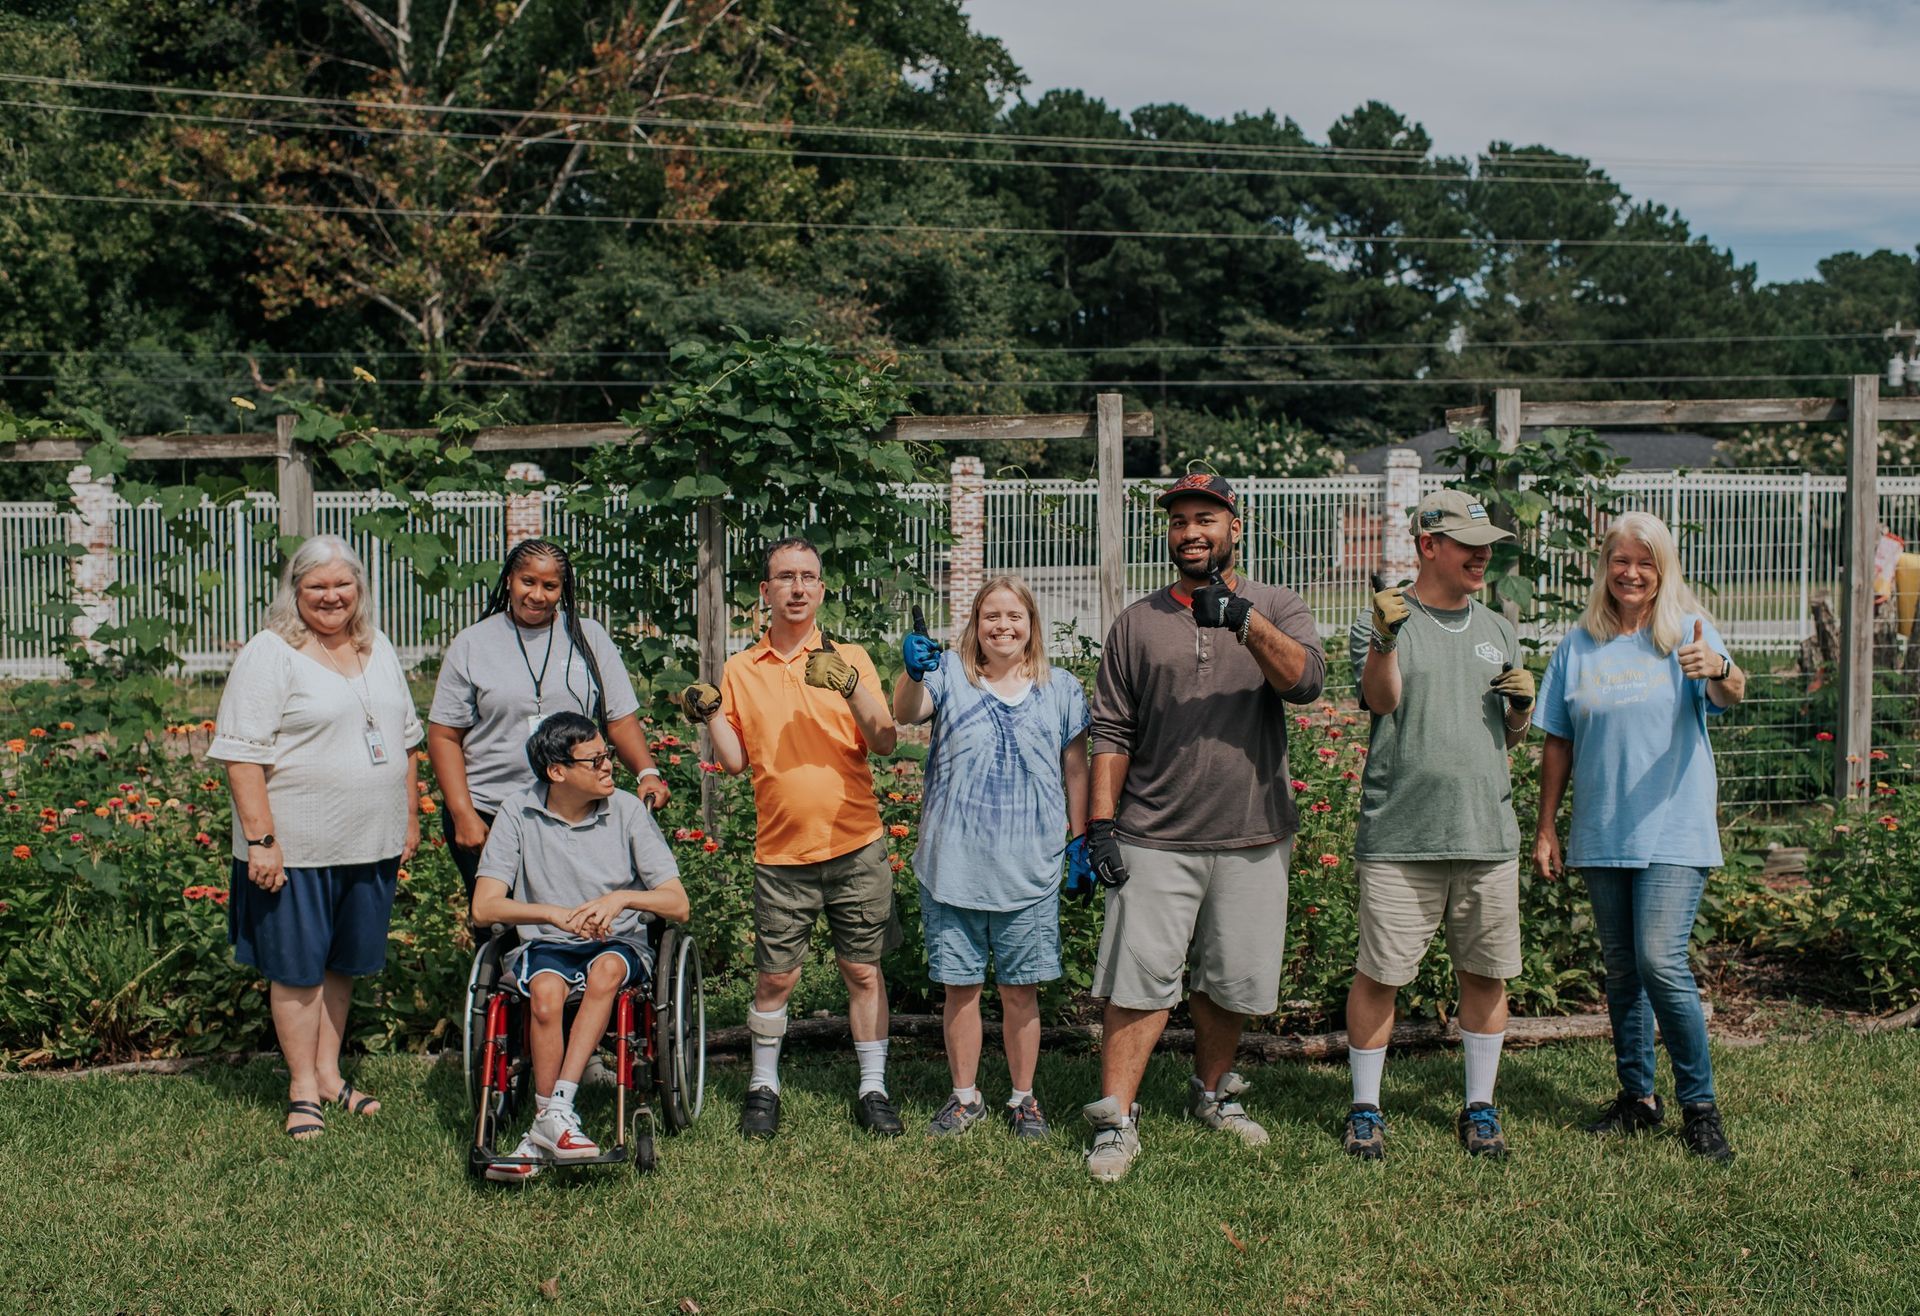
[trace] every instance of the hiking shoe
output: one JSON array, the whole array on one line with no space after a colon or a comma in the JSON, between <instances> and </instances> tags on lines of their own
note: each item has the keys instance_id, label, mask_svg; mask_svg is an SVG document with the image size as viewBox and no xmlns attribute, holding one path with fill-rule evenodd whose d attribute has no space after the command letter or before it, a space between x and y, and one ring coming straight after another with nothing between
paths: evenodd
<instances>
[{"instance_id":1,"label":"hiking shoe","mask_svg":"<svg viewBox=\"0 0 1920 1316\"><path fill-rule=\"evenodd\" d=\"M599 1146L582 1132L578 1116L572 1108L555 1103L536 1116L527 1134L527 1139L558 1163L594 1158L601 1154Z\"/></svg>"},{"instance_id":2,"label":"hiking shoe","mask_svg":"<svg viewBox=\"0 0 1920 1316\"><path fill-rule=\"evenodd\" d=\"M778 1130L780 1115L780 1098L778 1092L765 1087L753 1087L745 1094L739 1125L740 1134L748 1140L763 1140L772 1138Z\"/></svg>"},{"instance_id":3,"label":"hiking shoe","mask_svg":"<svg viewBox=\"0 0 1920 1316\"><path fill-rule=\"evenodd\" d=\"M1682 1104L1683 1125L1681 1137L1689 1153L1719 1163L1730 1161L1736 1155L1725 1136L1717 1106L1713 1101Z\"/></svg>"},{"instance_id":4,"label":"hiking shoe","mask_svg":"<svg viewBox=\"0 0 1920 1316\"><path fill-rule=\"evenodd\" d=\"M1094 1129L1094 1140L1085 1155L1087 1173L1095 1182L1112 1183L1122 1179L1139 1153L1140 1145L1136 1123L1141 1109L1136 1102L1124 1117L1116 1101L1109 1097L1083 1107L1083 1116Z\"/></svg>"},{"instance_id":5,"label":"hiking shoe","mask_svg":"<svg viewBox=\"0 0 1920 1316\"><path fill-rule=\"evenodd\" d=\"M870 1134L883 1137L896 1137L903 1134L904 1127L887 1094L883 1091L872 1090L858 1095L855 1105L855 1121Z\"/></svg>"},{"instance_id":6,"label":"hiking shoe","mask_svg":"<svg viewBox=\"0 0 1920 1316\"><path fill-rule=\"evenodd\" d=\"M1385 1160L1384 1116L1377 1105L1356 1103L1351 1108L1346 1118L1342 1140L1345 1151L1352 1156L1364 1160Z\"/></svg>"},{"instance_id":7,"label":"hiking shoe","mask_svg":"<svg viewBox=\"0 0 1920 1316\"><path fill-rule=\"evenodd\" d=\"M1051 1136L1051 1130L1035 1098L1029 1095L1017 1104L1009 1104L1003 1108L1003 1114L1013 1135L1021 1140L1043 1140Z\"/></svg>"},{"instance_id":8,"label":"hiking shoe","mask_svg":"<svg viewBox=\"0 0 1920 1316\"><path fill-rule=\"evenodd\" d=\"M1506 1158L1510 1152L1502 1130L1498 1109L1488 1103L1476 1102L1462 1110L1457 1119L1457 1133L1463 1147L1471 1156L1482 1156L1497 1160Z\"/></svg>"},{"instance_id":9,"label":"hiking shoe","mask_svg":"<svg viewBox=\"0 0 1920 1316\"><path fill-rule=\"evenodd\" d=\"M515 1165L495 1165L487 1166L483 1176L489 1181L504 1183L523 1183L538 1175L544 1166L537 1164ZM511 1154L512 1159L537 1161L545 1158L545 1151L534 1143L530 1130L522 1139Z\"/></svg>"},{"instance_id":10,"label":"hiking shoe","mask_svg":"<svg viewBox=\"0 0 1920 1316\"><path fill-rule=\"evenodd\" d=\"M1248 1146L1262 1146L1268 1143L1269 1135L1263 1127L1246 1114L1242 1106L1235 1098L1249 1089L1247 1081L1237 1073L1229 1072L1222 1077L1212 1099L1208 1097L1200 1079L1196 1076L1189 1079L1190 1093L1186 1109L1188 1114L1213 1129L1233 1134Z\"/></svg>"},{"instance_id":11,"label":"hiking shoe","mask_svg":"<svg viewBox=\"0 0 1920 1316\"><path fill-rule=\"evenodd\" d=\"M957 1096L951 1096L930 1121L928 1133L932 1137L951 1137L963 1133L986 1118L986 1111L983 1100L978 1099L971 1103L963 1104Z\"/></svg>"},{"instance_id":12,"label":"hiking shoe","mask_svg":"<svg viewBox=\"0 0 1920 1316\"><path fill-rule=\"evenodd\" d=\"M1651 1106L1621 1090L1611 1102L1601 1109L1598 1118L1583 1126L1583 1131L1593 1136L1628 1135L1657 1129L1664 1120L1664 1106L1657 1094L1653 1098Z\"/></svg>"}]
</instances>

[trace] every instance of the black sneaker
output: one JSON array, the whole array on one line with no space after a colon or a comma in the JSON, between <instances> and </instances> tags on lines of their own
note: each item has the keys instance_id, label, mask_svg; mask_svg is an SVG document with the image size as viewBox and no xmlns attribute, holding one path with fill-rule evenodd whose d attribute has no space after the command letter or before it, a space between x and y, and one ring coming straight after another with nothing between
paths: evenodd
<instances>
[{"instance_id":1,"label":"black sneaker","mask_svg":"<svg viewBox=\"0 0 1920 1316\"><path fill-rule=\"evenodd\" d=\"M1725 1136L1717 1106L1713 1101L1682 1104L1683 1122L1681 1137L1688 1151L1692 1154L1719 1163L1730 1161L1736 1155Z\"/></svg>"},{"instance_id":2,"label":"black sneaker","mask_svg":"<svg viewBox=\"0 0 1920 1316\"><path fill-rule=\"evenodd\" d=\"M1344 1149L1352 1156L1364 1160L1385 1160L1384 1117L1377 1105L1356 1103L1351 1108L1346 1118L1342 1141Z\"/></svg>"},{"instance_id":3,"label":"black sneaker","mask_svg":"<svg viewBox=\"0 0 1920 1316\"><path fill-rule=\"evenodd\" d=\"M778 1092L762 1087L749 1088L743 1102L739 1130L742 1136L751 1140L763 1140L773 1138L779 1126L780 1098Z\"/></svg>"},{"instance_id":4,"label":"black sneaker","mask_svg":"<svg viewBox=\"0 0 1920 1316\"><path fill-rule=\"evenodd\" d=\"M904 1127L887 1094L880 1091L869 1091L859 1095L855 1104L855 1117L858 1124L870 1133L882 1137L896 1137L903 1134Z\"/></svg>"},{"instance_id":5,"label":"black sneaker","mask_svg":"<svg viewBox=\"0 0 1920 1316\"><path fill-rule=\"evenodd\" d=\"M1654 1095L1651 1106L1627 1093L1623 1090L1599 1112L1599 1117L1583 1126L1583 1132L1594 1136L1627 1135L1658 1129L1664 1118L1664 1106L1658 1095Z\"/></svg>"}]
</instances>

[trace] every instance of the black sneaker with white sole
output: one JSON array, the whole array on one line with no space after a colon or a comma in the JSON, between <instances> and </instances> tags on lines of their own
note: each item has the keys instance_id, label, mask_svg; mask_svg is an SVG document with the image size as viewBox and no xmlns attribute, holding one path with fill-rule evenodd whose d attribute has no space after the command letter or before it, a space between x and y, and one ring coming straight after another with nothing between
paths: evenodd
<instances>
[{"instance_id":1,"label":"black sneaker with white sole","mask_svg":"<svg viewBox=\"0 0 1920 1316\"><path fill-rule=\"evenodd\" d=\"M1651 1105L1621 1090L1599 1113L1597 1118L1583 1126L1583 1131L1594 1136L1629 1135L1658 1129L1664 1121L1664 1106L1657 1093L1653 1096Z\"/></svg>"}]
</instances>

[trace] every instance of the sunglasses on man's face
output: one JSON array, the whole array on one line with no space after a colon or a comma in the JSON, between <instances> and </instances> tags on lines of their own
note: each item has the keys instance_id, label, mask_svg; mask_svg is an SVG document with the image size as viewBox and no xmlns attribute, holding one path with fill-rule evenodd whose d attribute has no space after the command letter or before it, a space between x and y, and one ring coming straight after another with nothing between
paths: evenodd
<instances>
[{"instance_id":1,"label":"sunglasses on man's face","mask_svg":"<svg viewBox=\"0 0 1920 1316\"><path fill-rule=\"evenodd\" d=\"M608 749L587 758L569 757L568 762L577 765L588 766L594 769L598 769L609 764L614 757L614 750Z\"/></svg>"}]
</instances>

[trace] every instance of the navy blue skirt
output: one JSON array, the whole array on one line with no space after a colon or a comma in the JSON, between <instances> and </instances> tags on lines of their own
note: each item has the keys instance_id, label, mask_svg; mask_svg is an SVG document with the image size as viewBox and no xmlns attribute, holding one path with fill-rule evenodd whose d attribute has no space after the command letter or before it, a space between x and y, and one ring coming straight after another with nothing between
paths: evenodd
<instances>
[{"instance_id":1,"label":"navy blue skirt","mask_svg":"<svg viewBox=\"0 0 1920 1316\"><path fill-rule=\"evenodd\" d=\"M271 982L297 987L320 986L327 971L356 977L378 973L385 965L388 930L400 863L397 857L372 863L323 867L287 867L285 884L276 892L266 893L248 879L248 863L234 859L228 908L230 939L238 962L254 967Z\"/></svg>"}]
</instances>

